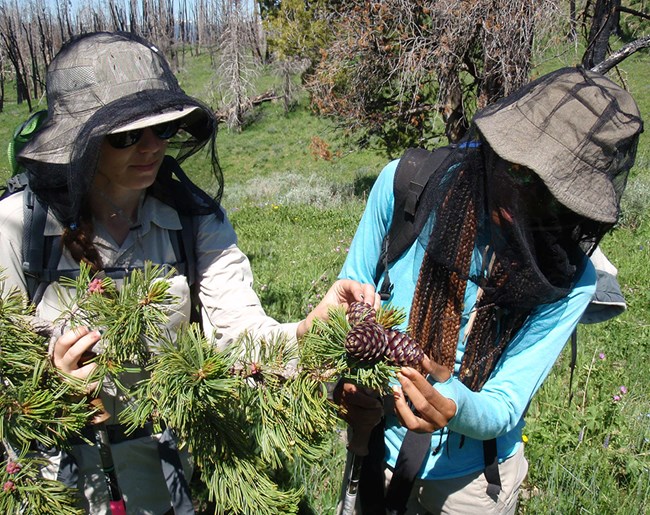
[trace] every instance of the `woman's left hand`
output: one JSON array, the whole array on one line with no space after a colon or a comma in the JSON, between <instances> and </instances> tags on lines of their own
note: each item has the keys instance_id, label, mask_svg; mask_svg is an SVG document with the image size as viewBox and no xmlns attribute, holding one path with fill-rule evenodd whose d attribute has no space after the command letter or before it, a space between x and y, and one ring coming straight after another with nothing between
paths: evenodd
<instances>
[{"instance_id":1,"label":"woman's left hand","mask_svg":"<svg viewBox=\"0 0 650 515\"><path fill-rule=\"evenodd\" d=\"M322 320L327 320L329 307L340 305L347 309L351 303L356 301L365 302L369 304L376 309L380 306L380 297L375 291L374 285L368 284L364 284L348 279L342 279L336 281L330 288L321 301L298 326L297 335L300 338L310 329L314 319L318 318Z\"/></svg>"},{"instance_id":2,"label":"woman's left hand","mask_svg":"<svg viewBox=\"0 0 650 515\"><path fill-rule=\"evenodd\" d=\"M415 432L432 432L446 426L456 413L457 408L455 402L443 396L428 382L426 378L415 369L403 366L397 376L402 388L395 386L393 392L395 403L395 411L402 425ZM423 361L423 367L437 382L445 382L451 375L447 369L425 357ZM417 411L417 414L413 412L407 402L406 396Z\"/></svg>"}]
</instances>

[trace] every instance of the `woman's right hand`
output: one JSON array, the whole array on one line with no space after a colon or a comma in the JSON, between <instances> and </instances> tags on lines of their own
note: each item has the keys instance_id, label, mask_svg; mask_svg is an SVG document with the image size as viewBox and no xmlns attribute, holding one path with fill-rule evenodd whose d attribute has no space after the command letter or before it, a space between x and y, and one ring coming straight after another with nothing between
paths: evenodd
<instances>
[{"instance_id":1,"label":"woman's right hand","mask_svg":"<svg viewBox=\"0 0 650 515\"><path fill-rule=\"evenodd\" d=\"M91 330L86 327L77 327L63 333L55 342L52 351L52 360L55 367L65 374L85 382L92 374L97 367L97 363L85 363L92 354L91 350L94 346L101 338L101 334L96 330ZM96 388L97 382L88 385L88 392Z\"/></svg>"}]
</instances>

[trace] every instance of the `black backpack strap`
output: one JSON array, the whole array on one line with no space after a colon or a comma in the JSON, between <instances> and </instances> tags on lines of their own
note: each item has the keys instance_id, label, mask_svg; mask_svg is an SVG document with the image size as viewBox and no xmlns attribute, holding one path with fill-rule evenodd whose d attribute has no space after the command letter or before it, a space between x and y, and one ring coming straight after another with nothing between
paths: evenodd
<instances>
[{"instance_id":1,"label":"black backpack strap","mask_svg":"<svg viewBox=\"0 0 650 515\"><path fill-rule=\"evenodd\" d=\"M496 439L483 440L483 444L485 465L484 473L488 484L486 491L487 494L492 497L496 497L501 492L502 486L498 466L497 443Z\"/></svg>"},{"instance_id":2,"label":"black backpack strap","mask_svg":"<svg viewBox=\"0 0 650 515\"><path fill-rule=\"evenodd\" d=\"M419 433L408 430L400 448L392 478L386 492L386 507L391 514L401 514L405 513L409 497L416 477L430 451L432 433Z\"/></svg>"},{"instance_id":3,"label":"black backpack strap","mask_svg":"<svg viewBox=\"0 0 650 515\"><path fill-rule=\"evenodd\" d=\"M180 244L180 248L175 250L178 263L185 262L186 269L182 272L187 277L189 285L192 286L196 283L196 257L194 244L196 240L195 219L191 216L178 213L181 223L181 230L177 232L177 241L176 245Z\"/></svg>"},{"instance_id":4,"label":"black backpack strap","mask_svg":"<svg viewBox=\"0 0 650 515\"><path fill-rule=\"evenodd\" d=\"M384 485L384 462L385 452L384 429L385 421L383 417L379 424L376 425L371 432L368 444L368 455L363 458L358 486L359 505L361 508L361 513L368 514L385 514L385 501L383 493Z\"/></svg>"},{"instance_id":5,"label":"black backpack strap","mask_svg":"<svg viewBox=\"0 0 650 515\"><path fill-rule=\"evenodd\" d=\"M394 211L390 227L382 243L380 255L375 272L375 283L379 284L382 275L386 272L383 282L379 290L380 297L385 301L389 298L392 287L388 273L388 265L397 259L417 238L414 227L415 215L418 209L421 195L431 175L438 169L456 146L450 145L430 151L419 148L408 149L401 158L398 164L393 183L394 197Z\"/></svg>"},{"instance_id":6,"label":"black backpack strap","mask_svg":"<svg viewBox=\"0 0 650 515\"><path fill-rule=\"evenodd\" d=\"M385 301L389 299L393 288L393 285L390 279L388 267L389 264L388 259L388 253L390 241L390 237L387 233L383 240L380 255L376 269L375 284L378 284L382 274L385 271L384 279L378 291L381 300Z\"/></svg>"},{"instance_id":7,"label":"black backpack strap","mask_svg":"<svg viewBox=\"0 0 650 515\"><path fill-rule=\"evenodd\" d=\"M199 287L197 279L195 243L197 239L196 218L190 215L179 213L182 228L177 233L177 242L175 246L179 247L176 254L178 262L185 264L184 270L177 270L186 276L190 287L191 307L190 321L197 323L202 324L202 319L200 310Z\"/></svg>"},{"instance_id":8,"label":"black backpack strap","mask_svg":"<svg viewBox=\"0 0 650 515\"><path fill-rule=\"evenodd\" d=\"M45 237L45 229L47 218L47 207L38 199L27 185L24 189L23 216L23 241L22 245L23 263L23 269L27 283L28 295L31 302L35 304L39 304L47 284L53 279L45 276L47 270L56 270L62 253L60 236Z\"/></svg>"},{"instance_id":9,"label":"black backpack strap","mask_svg":"<svg viewBox=\"0 0 650 515\"><path fill-rule=\"evenodd\" d=\"M39 304L49 283L56 281L62 276L58 272L58 266L62 253L62 245L61 236L46 236L42 235L43 245L43 266L38 276L34 276L34 280L37 281L36 287L30 295L31 302L35 305Z\"/></svg>"}]
</instances>

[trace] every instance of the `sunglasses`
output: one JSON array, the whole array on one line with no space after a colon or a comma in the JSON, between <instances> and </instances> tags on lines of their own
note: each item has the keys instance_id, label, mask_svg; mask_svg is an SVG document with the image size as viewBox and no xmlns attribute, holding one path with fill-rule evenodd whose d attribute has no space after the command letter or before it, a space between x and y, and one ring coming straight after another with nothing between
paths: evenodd
<instances>
[{"instance_id":1,"label":"sunglasses","mask_svg":"<svg viewBox=\"0 0 650 515\"><path fill-rule=\"evenodd\" d=\"M111 146L116 149L124 149L136 144L141 138L144 132L145 128L140 128L106 135L106 139ZM149 127L157 138L164 140L166 140L171 138L177 134L180 127L180 124L176 121L171 121Z\"/></svg>"}]
</instances>

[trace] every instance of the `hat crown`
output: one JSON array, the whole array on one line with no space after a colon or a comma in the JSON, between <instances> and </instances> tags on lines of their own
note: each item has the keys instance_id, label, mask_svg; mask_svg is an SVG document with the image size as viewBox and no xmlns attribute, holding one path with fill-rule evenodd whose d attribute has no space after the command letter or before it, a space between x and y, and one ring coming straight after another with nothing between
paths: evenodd
<instances>
[{"instance_id":1,"label":"hat crown","mask_svg":"<svg viewBox=\"0 0 650 515\"><path fill-rule=\"evenodd\" d=\"M606 169L619 143L635 135L638 131L639 109L630 94L601 75L586 71L581 72L576 69L565 69L563 73L559 73L554 80L546 84L542 82L524 97L513 104L523 115L548 136L561 142L576 155L598 169Z\"/></svg>"},{"instance_id":2,"label":"hat crown","mask_svg":"<svg viewBox=\"0 0 650 515\"><path fill-rule=\"evenodd\" d=\"M54 114L85 118L91 116L95 111L114 101L142 91L153 90L180 90L178 83L163 57L156 47L119 34L96 33L74 41L62 49L49 66L47 77L47 91L48 103Z\"/></svg>"},{"instance_id":3,"label":"hat crown","mask_svg":"<svg viewBox=\"0 0 650 515\"><path fill-rule=\"evenodd\" d=\"M573 211L594 220L610 223L616 222L620 207L620 199L633 161L638 137L644 127L637 104L628 92L601 74L578 68L563 68L533 81L514 93L477 113L474 122L489 145L503 160L521 165L534 171L544 182L556 199Z\"/></svg>"}]
</instances>

